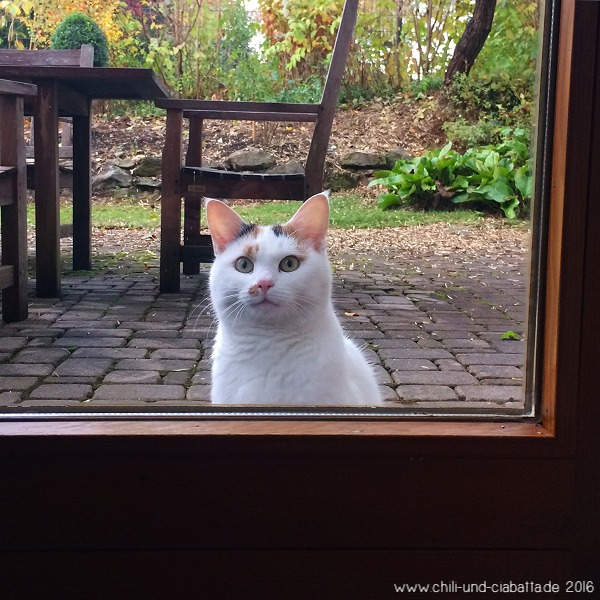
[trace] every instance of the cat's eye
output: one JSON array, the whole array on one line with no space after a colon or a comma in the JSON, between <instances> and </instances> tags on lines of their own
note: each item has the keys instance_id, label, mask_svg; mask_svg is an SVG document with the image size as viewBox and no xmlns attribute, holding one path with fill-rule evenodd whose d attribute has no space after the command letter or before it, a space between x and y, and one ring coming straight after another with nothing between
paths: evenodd
<instances>
[{"instance_id":1,"label":"cat's eye","mask_svg":"<svg viewBox=\"0 0 600 600\"><path fill-rule=\"evenodd\" d=\"M299 267L300 263L299 259L294 256L288 256L281 260L279 265L279 269L284 272L290 272L294 271Z\"/></svg>"},{"instance_id":2,"label":"cat's eye","mask_svg":"<svg viewBox=\"0 0 600 600\"><path fill-rule=\"evenodd\" d=\"M249 258L245 257L241 257L237 259L234 266L236 270L241 273L251 273L254 268L254 264Z\"/></svg>"}]
</instances>

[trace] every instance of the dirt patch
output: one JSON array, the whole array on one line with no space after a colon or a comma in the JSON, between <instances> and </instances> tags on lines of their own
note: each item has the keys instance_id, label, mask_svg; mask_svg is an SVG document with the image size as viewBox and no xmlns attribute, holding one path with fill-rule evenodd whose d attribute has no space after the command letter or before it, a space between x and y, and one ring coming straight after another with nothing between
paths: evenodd
<instances>
[{"instance_id":1,"label":"dirt patch","mask_svg":"<svg viewBox=\"0 0 600 600\"><path fill-rule=\"evenodd\" d=\"M378 101L352 108L339 108L334 121L330 142L328 159L333 166L338 165L342 156L354 150L382 152L401 147L413 154L418 154L427 148L442 146L445 142L445 135L441 127L446 118L442 97L435 95L416 100L407 101L401 97L387 101ZM207 164L219 164L232 152L250 146L258 146L274 155L279 165L293 159L304 161L308 152L313 124L299 123L253 123L245 121L211 121L204 123L204 159ZM164 141L165 117L101 116L94 118L93 135L93 157L96 170L105 163L121 158L145 155L160 156Z\"/></svg>"}]
</instances>

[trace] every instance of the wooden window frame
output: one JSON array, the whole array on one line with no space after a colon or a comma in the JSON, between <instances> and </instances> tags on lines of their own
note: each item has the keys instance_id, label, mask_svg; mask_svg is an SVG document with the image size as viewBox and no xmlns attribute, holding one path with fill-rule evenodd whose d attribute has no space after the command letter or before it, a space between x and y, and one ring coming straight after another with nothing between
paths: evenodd
<instances>
[{"instance_id":1,"label":"wooden window frame","mask_svg":"<svg viewBox=\"0 0 600 600\"><path fill-rule=\"evenodd\" d=\"M203 573L200 585L219 586L220 592L263 592L268 577L269 594L253 597L389 597L394 583L501 577L508 580L553 578L564 586L568 578L591 578L600 571L597 548L600 542L599 440L600 406L596 373L600 320L596 316L600 268L600 3L596 0L563 0L561 5L547 253L541 423L506 422L199 420L53 421L0 423L0 466L12 494L0 494L0 549L16 580L27 573L27 556L49 577L78 565L86 575L74 579L83 591L96 569L112 568L112 583L136 581L155 591L161 584L148 570L153 565L168 573L171 597L176 590L189 591L190 572ZM232 577L232 564L241 569Z\"/></svg>"}]
</instances>

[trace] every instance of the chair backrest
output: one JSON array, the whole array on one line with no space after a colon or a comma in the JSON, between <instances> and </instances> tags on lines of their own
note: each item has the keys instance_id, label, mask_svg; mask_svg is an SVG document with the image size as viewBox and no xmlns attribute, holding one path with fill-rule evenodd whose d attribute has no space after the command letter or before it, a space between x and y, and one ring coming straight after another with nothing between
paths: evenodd
<instances>
[{"instance_id":1,"label":"chair backrest","mask_svg":"<svg viewBox=\"0 0 600 600\"><path fill-rule=\"evenodd\" d=\"M338 100L340 88L348 54L352 43L358 8L358 0L346 0L343 11L330 63L312 140L306 164L306 198L321 191L322 181L328 144Z\"/></svg>"},{"instance_id":2,"label":"chair backrest","mask_svg":"<svg viewBox=\"0 0 600 600\"><path fill-rule=\"evenodd\" d=\"M45 66L71 66L92 67L94 59L94 49L92 45L88 44L83 44L80 49L66 50L30 50L0 49L0 65Z\"/></svg>"}]
</instances>

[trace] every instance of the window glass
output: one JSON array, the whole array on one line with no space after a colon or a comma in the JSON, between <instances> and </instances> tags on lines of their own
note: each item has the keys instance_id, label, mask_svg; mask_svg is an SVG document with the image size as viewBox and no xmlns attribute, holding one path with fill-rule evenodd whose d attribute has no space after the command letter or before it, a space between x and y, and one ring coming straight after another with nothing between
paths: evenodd
<instances>
[{"instance_id":1,"label":"window glass","mask_svg":"<svg viewBox=\"0 0 600 600\"><path fill-rule=\"evenodd\" d=\"M438 2L447 14L438 24L412 6L386 30L376 32L377 6L367 6L356 27L356 37L371 35L391 62L384 65L354 49L329 146L336 163L328 166L329 185L338 190L344 179L359 187L331 193L327 241L321 201L277 203L228 202L242 219L265 227L244 227L221 205L214 203L209 213L218 256L211 279L211 265L202 264L197 275L181 275L181 293L159 292L159 197L155 191L124 198L121 187L95 183L99 200L93 204L93 271L70 271L71 239L62 240L65 259L61 298L42 299L31 293L28 320L0 325L0 409L6 418L107 415L219 416L228 415L403 417L535 418L539 303L543 282L546 172L551 150L546 143L553 70L550 23L552 8L519 0L516 4L499 2L485 44L467 73L459 73L469 55L459 55L461 37L474 6ZM306 129L284 124L270 127L205 123L206 152L232 155L240 132L256 136L252 143L294 159L306 149L285 140ZM115 168L118 177L134 174L140 187L151 187L158 173L142 174L153 165L114 146L115 131L135 131L137 116L98 115L93 141L100 156L122 152ZM147 136L141 143L161 150L164 116L140 124ZM219 367L213 371L210 361L221 312ZM368 74L363 92L356 92L358 65ZM294 96L289 88L278 99L291 102L314 101ZM246 61L260 59L252 45ZM321 244L327 244L330 263L324 261ZM31 222L29 244L34 249L35 230ZM220 387L210 402L213 379ZM349 345L338 328L338 323L354 345ZM70 219L68 199L62 219Z\"/></svg>"}]
</instances>

